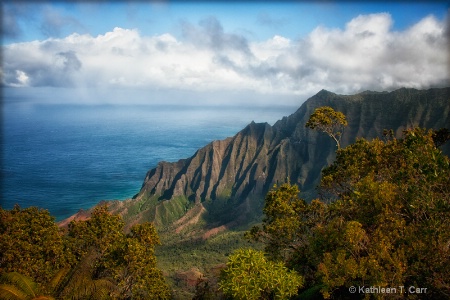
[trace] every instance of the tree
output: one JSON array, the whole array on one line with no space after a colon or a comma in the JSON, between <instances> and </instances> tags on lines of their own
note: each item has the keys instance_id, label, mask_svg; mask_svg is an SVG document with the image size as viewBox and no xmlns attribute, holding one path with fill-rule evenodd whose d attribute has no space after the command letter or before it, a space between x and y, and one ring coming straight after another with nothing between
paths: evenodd
<instances>
[{"instance_id":1,"label":"tree","mask_svg":"<svg viewBox=\"0 0 450 300\"><path fill-rule=\"evenodd\" d=\"M329 135L336 143L338 149L340 149L340 141L344 128L348 124L345 116L343 113L335 111L332 107L324 106L322 107L316 108L305 125L305 127L312 129L317 129Z\"/></svg>"},{"instance_id":2,"label":"tree","mask_svg":"<svg viewBox=\"0 0 450 300\"><path fill-rule=\"evenodd\" d=\"M308 205L305 200L298 198L299 190L297 186L287 182L279 186L274 186L272 190L268 192L265 199L265 203L263 211L265 215L262 226L255 226L245 235L249 240L261 241L265 243L265 252L271 260L283 261L288 268L298 271L303 277L308 285L314 286L318 284L317 275L317 266L321 260L321 253L324 249L325 243L313 243L313 233L310 229L314 226L320 226L325 222L328 211L327 206L322 202L318 200L314 200Z\"/></svg>"},{"instance_id":3,"label":"tree","mask_svg":"<svg viewBox=\"0 0 450 300\"><path fill-rule=\"evenodd\" d=\"M343 149L338 150L335 162L323 171L320 188L324 198L307 203L296 197L297 189L287 184L270 192L266 198L265 215L262 228L253 228L249 236L266 240L269 255L283 259L287 267L300 273L305 279L305 293L319 290L325 298L348 295L349 286L408 287L413 286L427 287L427 298L450 298L450 250L448 244L450 234L450 161L436 146L433 131L416 128L404 132L403 139L391 138L385 141L377 139L370 141L361 139ZM392 296L404 297L400 293ZM384 295L371 295L378 298Z\"/></svg>"},{"instance_id":4,"label":"tree","mask_svg":"<svg viewBox=\"0 0 450 300\"><path fill-rule=\"evenodd\" d=\"M298 288L302 286L303 279L294 271L289 270L280 262L277 263L266 259L263 252L250 249L237 249L229 258L226 268L222 271L221 280L219 284L221 289L225 294L237 299L253 300L254 299L286 299L297 293Z\"/></svg>"},{"instance_id":5,"label":"tree","mask_svg":"<svg viewBox=\"0 0 450 300\"><path fill-rule=\"evenodd\" d=\"M358 283L372 283L382 286L403 286L420 285L431 289L427 296L442 297L450 297L449 271L447 267L450 262L450 250L447 245L450 238L450 227L448 223L450 216L450 168L449 159L437 148L433 138L433 131L416 128L404 132L404 137L383 142L377 139L370 142L362 139L338 152L335 163L323 171L321 187L338 199L330 204L330 220L341 220L326 230L335 234L336 250L324 252L324 258L318 268L326 287L324 291L326 295L338 287Z\"/></svg>"},{"instance_id":6,"label":"tree","mask_svg":"<svg viewBox=\"0 0 450 300\"><path fill-rule=\"evenodd\" d=\"M90 252L82 257L81 259L74 267L64 274L60 281L55 284L55 288L53 294L59 299L110 299L112 294L117 290L116 285L112 278L99 276L95 274L96 270L97 261L95 260L96 256L95 252Z\"/></svg>"},{"instance_id":7,"label":"tree","mask_svg":"<svg viewBox=\"0 0 450 300\"><path fill-rule=\"evenodd\" d=\"M263 240L266 244L265 250L274 260L282 259L286 260L289 255L295 247L292 243L298 238L302 230L302 221L299 217L305 210L307 206L304 200L298 198L299 190L296 185L292 185L288 182L278 187L275 185L272 190L268 192L265 198L265 205L263 209L264 216L262 229L258 226L253 227L246 236L251 239L258 240Z\"/></svg>"},{"instance_id":8,"label":"tree","mask_svg":"<svg viewBox=\"0 0 450 300\"><path fill-rule=\"evenodd\" d=\"M157 268L154 247L160 243L154 224L148 223L134 225L128 235L123 232L124 222L120 216L110 214L105 204L95 208L89 220L69 223L69 234L72 250L80 259L78 271L74 273L72 278L73 284L64 290L64 294L79 294L79 286L92 286L92 292L102 289L106 292L108 288L111 295L120 299L170 299L170 291L165 281L161 271Z\"/></svg>"},{"instance_id":9,"label":"tree","mask_svg":"<svg viewBox=\"0 0 450 300\"><path fill-rule=\"evenodd\" d=\"M157 267L154 246L161 244L155 228L153 224L149 223L134 225L126 238L123 255L116 263L119 262L115 275L119 282L119 286L127 297L133 297L133 299L170 299L170 291L165 281L162 273Z\"/></svg>"},{"instance_id":10,"label":"tree","mask_svg":"<svg viewBox=\"0 0 450 300\"><path fill-rule=\"evenodd\" d=\"M73 221L69 223L68 232L68 238L70 242L70 246L72 251L76 256L78 260L84 255L88 254L90 252L95 252L98 257L101 257L108 254L111 250L121 243L124 237L123 226L124 228L124 223L122 219L119 215L113 215L109 213L107 205L101 205L96 207L95 207L89 219L85 221Z\"/></svg>"},{"instance_id":11,"label":"tree","mask_svg":"<svg viewBox=\"0 0 450 300\"><path fill-rule=\"evenodd\" d=\"M68 255L63 240L62 234L47 210L44 210L33 207L22 209L17 205L11 210L0 209L0 272L17 272L23 275L30 277L38 283L44 283L49 282L54 275L61 269L69 266L68 261Z\"/></svg>"},{"instance_id":12,"label":"tree","mask_svg":"<svg viewBox=\"0 0 450 300\"><path fill-rule=\"evenodd\" d=\"M21 209L17 207L10 211L0 209L0 274L5 274L4 279L10 280L7 284L0 286L0 294L7 299L30 299L39 295L51 295L58 299L108 299L112 298L125 299L170 299L170 291L161 272L157 267L154 247L160 243L154 224L146 223L133 226L129 234L124 234L124 222L120 216L109 213L107 205L100 205L94 209L89 219L85 221L74 221L69 224L67 235L63 236L47 211L34 208Z\"/></svg>"}]
</instances>

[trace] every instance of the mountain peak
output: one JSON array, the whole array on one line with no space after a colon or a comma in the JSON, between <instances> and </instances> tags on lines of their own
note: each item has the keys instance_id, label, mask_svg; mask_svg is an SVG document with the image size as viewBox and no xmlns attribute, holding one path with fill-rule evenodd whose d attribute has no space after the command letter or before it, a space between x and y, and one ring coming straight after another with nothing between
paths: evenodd
<instances>
[{"instance_id":1,"label":"mountain peak","mask_svg":"<svg viewBox=\"0 0 450 300\"><path fill-rule=\"evenodd\" d=\"M318 92L315 96L320 97L329 96L336 95L336 94L327 90L323 89L322 90Z\"/></svg>"},{"instance_id":2,"label":"mountain peak","mask_svg":"<svg viewBox=\"0 0 450 300\"><path fill-rule=\"evenodd\" d=\"M197 223L201 214L207 223L202 234L210 230L248 224L261 218L264 196L274 184L282 182L288 177L293 184L298 184L304 198L309 199L317 197L315 188L320 180L321 170L334 160L336 147L332 140L327 136L305 128L305 124L314 109L321 106L330 106L346 115L349 123L344 132L341 142L343 147L352 143L359 137L370 139L383 136L383 129L393 129L396 134L400 135L404 129L416 126L438 129L442 127L449 127L450 117L449 88L423 91L405 90L390 92L364 92L357 95L345 96L322 90L303 104L294 114L279 121L274 125L252 122L234 136L221 141L215 141L200 149L192 157L173 163L163 163L148 172L141 190L134 200L127 203L127 218L134 222L153 221L158 225L168 226L185 215L194 207L198 207L198 212L189 219L192 224Z\"/></svg>"}]
</instances>

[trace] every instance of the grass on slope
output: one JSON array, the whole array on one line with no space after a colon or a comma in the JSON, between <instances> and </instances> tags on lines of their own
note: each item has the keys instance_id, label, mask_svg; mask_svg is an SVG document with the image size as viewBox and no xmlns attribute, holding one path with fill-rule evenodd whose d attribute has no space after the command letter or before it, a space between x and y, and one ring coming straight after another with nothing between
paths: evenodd
<instances>
[{"instance_id":1,"label":"grass on slope","mask_svg":"<svg viewBox=\"0 0 450 300\"><path fill-rule=\"evenodd\" d=\"M213 268L226 263L229 255L235 250L239 248L246 248L250 247L258 249L263 249L263 244L251 243L244 239L245 230L242 229L222 232L206 240L196 237L190 239L185 236L195 232L199 228L196 226L191 226L188 232L185 231L181 234L174 234L167 231L159 233L161 239L162 245L156 248L156 254L158 262L158 266L164 273L174 293L174 299L189 299L194 295L195 287L191 286L187 286L177 280L177 274L196 268L206 277L212 276L211 272Z\"/></svg>"}]
</instances>

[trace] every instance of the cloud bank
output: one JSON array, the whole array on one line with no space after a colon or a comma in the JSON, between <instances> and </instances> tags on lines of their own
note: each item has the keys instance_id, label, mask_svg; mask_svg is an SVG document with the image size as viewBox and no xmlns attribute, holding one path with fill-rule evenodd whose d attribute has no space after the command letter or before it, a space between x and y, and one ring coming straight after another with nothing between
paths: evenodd
<instances>
[{"instance_id":1,"label":"cloud bank","mask_svg":"<svg viewBox=\"0 0 450 300\"><path fill-rule=\"evenodd\" d=\"M110 32L95 37L87 34L73 34L63 38L50 38L45 40L11 44L3 47L3 64L2 71L3 85L9 87L71 87L81 89L108 89L112 88L162 90L176 90L213 93L217 91L243 92L270 95L311 96L322 88L339 93L353 93L365 90L391 90L401 87L425 88L449 84L448 63L448 37L446 25L430 15L403 32L392 31L393 20L387 13L358 16L347 23L344 29L330 28L319 26L307 36L298 40L292 40L279 36L260 42L249 41L243 36L226 32L216 18L208 18L196 24L185 22L181 24L182 34L178 39L173 35L144 36L136 29L115 28Z\"/></svg>"}]
</instances>

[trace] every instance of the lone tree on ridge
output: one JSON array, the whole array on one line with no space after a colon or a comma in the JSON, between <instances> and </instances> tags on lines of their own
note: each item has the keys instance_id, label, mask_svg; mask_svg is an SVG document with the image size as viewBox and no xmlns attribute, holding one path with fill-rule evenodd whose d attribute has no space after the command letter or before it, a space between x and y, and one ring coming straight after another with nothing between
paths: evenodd
<instances>
[{"instance_id":1,"label":"lone tree on ridge","mask_svg":"<svg viewBox=\"0 0 450 300\"><path fill-rule=\"evenodd\" d=\"M325 133L335 140L338 149L340 149L340 141L344 128L348 123L344 114L336 111L332 108L328 106L324 106L315 109L305 126L311 129L316 129Z\"/></svg>"}]
</instances>

